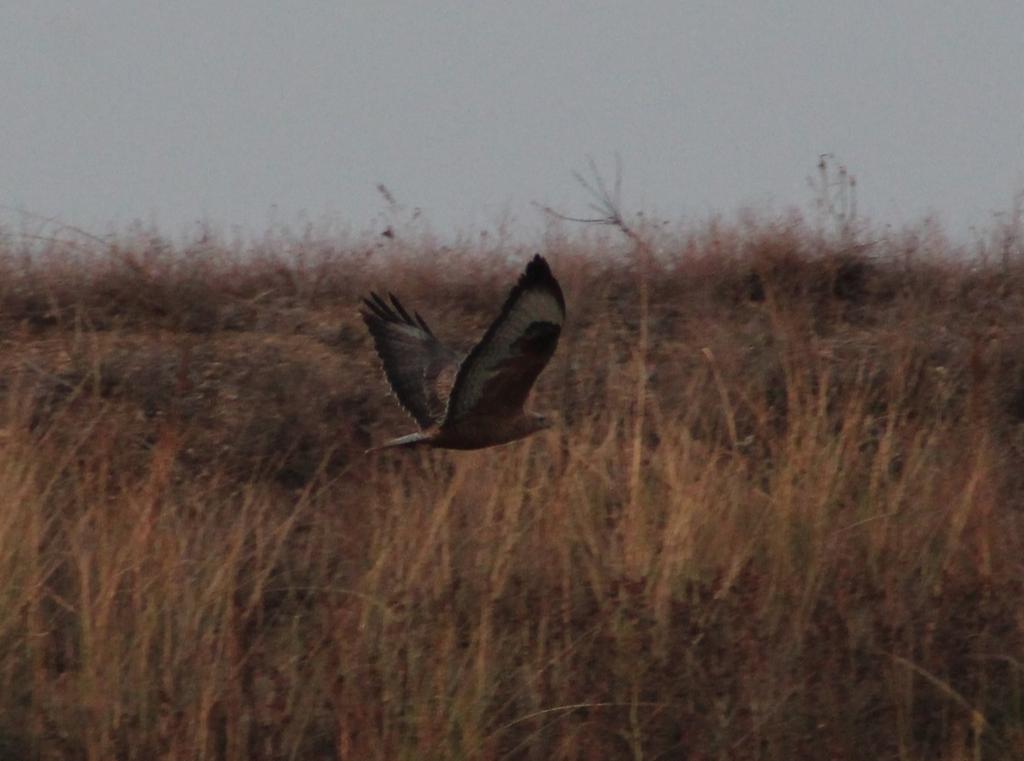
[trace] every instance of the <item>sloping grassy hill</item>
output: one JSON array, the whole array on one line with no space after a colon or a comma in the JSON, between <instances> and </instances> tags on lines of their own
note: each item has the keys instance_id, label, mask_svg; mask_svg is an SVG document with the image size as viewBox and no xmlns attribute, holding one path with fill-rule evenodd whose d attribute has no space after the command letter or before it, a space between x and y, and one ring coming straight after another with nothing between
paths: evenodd
<instances>
[{"instance_id":1,"label":"sloping grassy hill","mask_svg":"<svg viewBox=\"0 0 1024 761\"><path fill-rule=\"evenodd\" d=\"M471 342L490 320L530 251L475 243L451 249L397 239L355 243L278 238L248 248L205 240L183 247L147 235L80 245L4 240L0 259L0 759L562 759L1024 759L1024 255L966 260L925 229L868 241L838 243L790 222L709 226L691 234L656 237L657 258L643 265L615 238L552 236L543 248L566 292L570 320L553 363L541 378L533 405L561 414L557 428L506 448L467 453L395 452L365 457L367 444L413 428L388 395L356 308L367 289L394 289L445 337Z\"/></svg>"}]
</instances>

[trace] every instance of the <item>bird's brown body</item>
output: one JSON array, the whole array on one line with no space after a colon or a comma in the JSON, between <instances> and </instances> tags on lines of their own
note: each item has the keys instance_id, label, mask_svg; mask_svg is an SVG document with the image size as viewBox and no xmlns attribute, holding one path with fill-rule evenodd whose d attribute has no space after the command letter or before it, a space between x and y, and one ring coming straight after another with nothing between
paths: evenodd
<instances>
[{"instance_id":1,"label":"bird's brown body","mask_svg":"<svg viewBox=\"0 0 1024 761\"><path fill-rule=\"evenodd\" d=\"M477 423L467 423L449 428L438 427L430 433L432 447L471 450L509 443L550 427L548 420L540 415L525 414L520 416L511 416L507 418Z\"/></svg>"},{"instance_id":2,"label":"bird's brown body","mask_svg":"<svg viewBox=\"0 0 1024 761\"><path fill-rule=\"evenodd\" d=\"M523 438L550 425L544 417L524 412L524 404L535 380L555 351L565 315L564 297L545 260L539 254L531 260L503 306L502 311L479 342L461 361L457 353L439 342L418 312L411 316L392 294L389 303L375 294L365 300L362 315L373 338L388 381L401 404L420 425L421 431L388 441L375 449L422 446L469 450L499 445Z\"/></svg>"}]
</instances>

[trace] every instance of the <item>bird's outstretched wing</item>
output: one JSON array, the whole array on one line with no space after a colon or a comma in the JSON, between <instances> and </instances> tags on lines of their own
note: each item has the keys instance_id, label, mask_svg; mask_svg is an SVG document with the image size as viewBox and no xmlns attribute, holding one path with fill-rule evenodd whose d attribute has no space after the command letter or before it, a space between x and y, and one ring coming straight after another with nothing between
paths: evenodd
<instances>
[{"instance_id":1,"label":"bird's outstretched wing","mask_svg":"<svg viewBox=\"0 0 1024 761\"><path fill-rule=\"evenodd\" d=\"M372 292L370 298L365 300L361 315L373 338L376 350L382 362L386 377L399 402L423 429L440 422L443 417L459 357L453 350L439 342L421 316L415 312L412 317L393 294L389 294L391 304Z\"/></svg>"},{"instance_id":2,"label":"bird's outstretched wing","mask_svg":"<svg viewBox=\"0 0 1024 761\"><path fill-rule=\"evenodd\" d=\"M555 351L565 317L565 301L560 287L544 258L538 254L534 256L510 293L499 315L459 367L449 399L443 425L450 425L470 417L515 415L520 412L534 382Z\"/></svg>"}]
</instances>

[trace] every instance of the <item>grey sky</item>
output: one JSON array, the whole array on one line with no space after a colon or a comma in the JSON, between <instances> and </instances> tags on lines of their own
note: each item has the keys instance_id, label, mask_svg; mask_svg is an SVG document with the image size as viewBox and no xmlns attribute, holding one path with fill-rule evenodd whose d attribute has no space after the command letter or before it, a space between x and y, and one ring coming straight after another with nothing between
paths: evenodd
<instances>
[{"instance_id":1,"label":"grey sky","mask_svg":"<svg viewBox=\"0 0 1024 761\"><path fill-rule=\"evenodd\" d=\"M810 194L805 182L822 152L835 152L859 177L861 206L876 220L915 221L932 210L954 231L987 222L1024 184L1024 4L1018 0L895 0L756 2L552 2L392 2L135 0L0 0L0 203L97 229L138 218L177 233L199 218L260 231L272 221L293 221L299 211L368 229L385 206L374 187L382 181L404 205L421 207L439 233L492 226L507 211L519 225L537 224L532 199L582 210L584 198L570 176L591 154L601 162L622 155L628 207L691 220L746 205L807 208Z\"/></svg>"}]
</instances>

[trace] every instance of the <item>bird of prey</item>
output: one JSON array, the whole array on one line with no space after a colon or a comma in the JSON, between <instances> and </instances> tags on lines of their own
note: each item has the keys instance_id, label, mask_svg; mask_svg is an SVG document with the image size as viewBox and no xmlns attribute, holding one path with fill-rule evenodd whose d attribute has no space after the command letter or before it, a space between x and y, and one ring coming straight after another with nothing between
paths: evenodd
<instances>
[{"instance_id":1,"label":"bird of prey","mask_svg":"<svg viewBox=\"0 0 1024 761\"><path fill-rule=\"evenodd\" d=\"M387 380L402 407L415 419L421 431L390 440L372 450L420 446L464 450L486 448L522 438L551 425L544 416L524 412L523 406L535 381L555 351L565 317L564 296L545 259L537 253L530 262L509 295L498 316L481 339L460 362L459 354L438 340L418 312L409 313L392 293L389 303L375 293L365 300L361 315L370 331Z\"/></svg>"}]
</instances>

